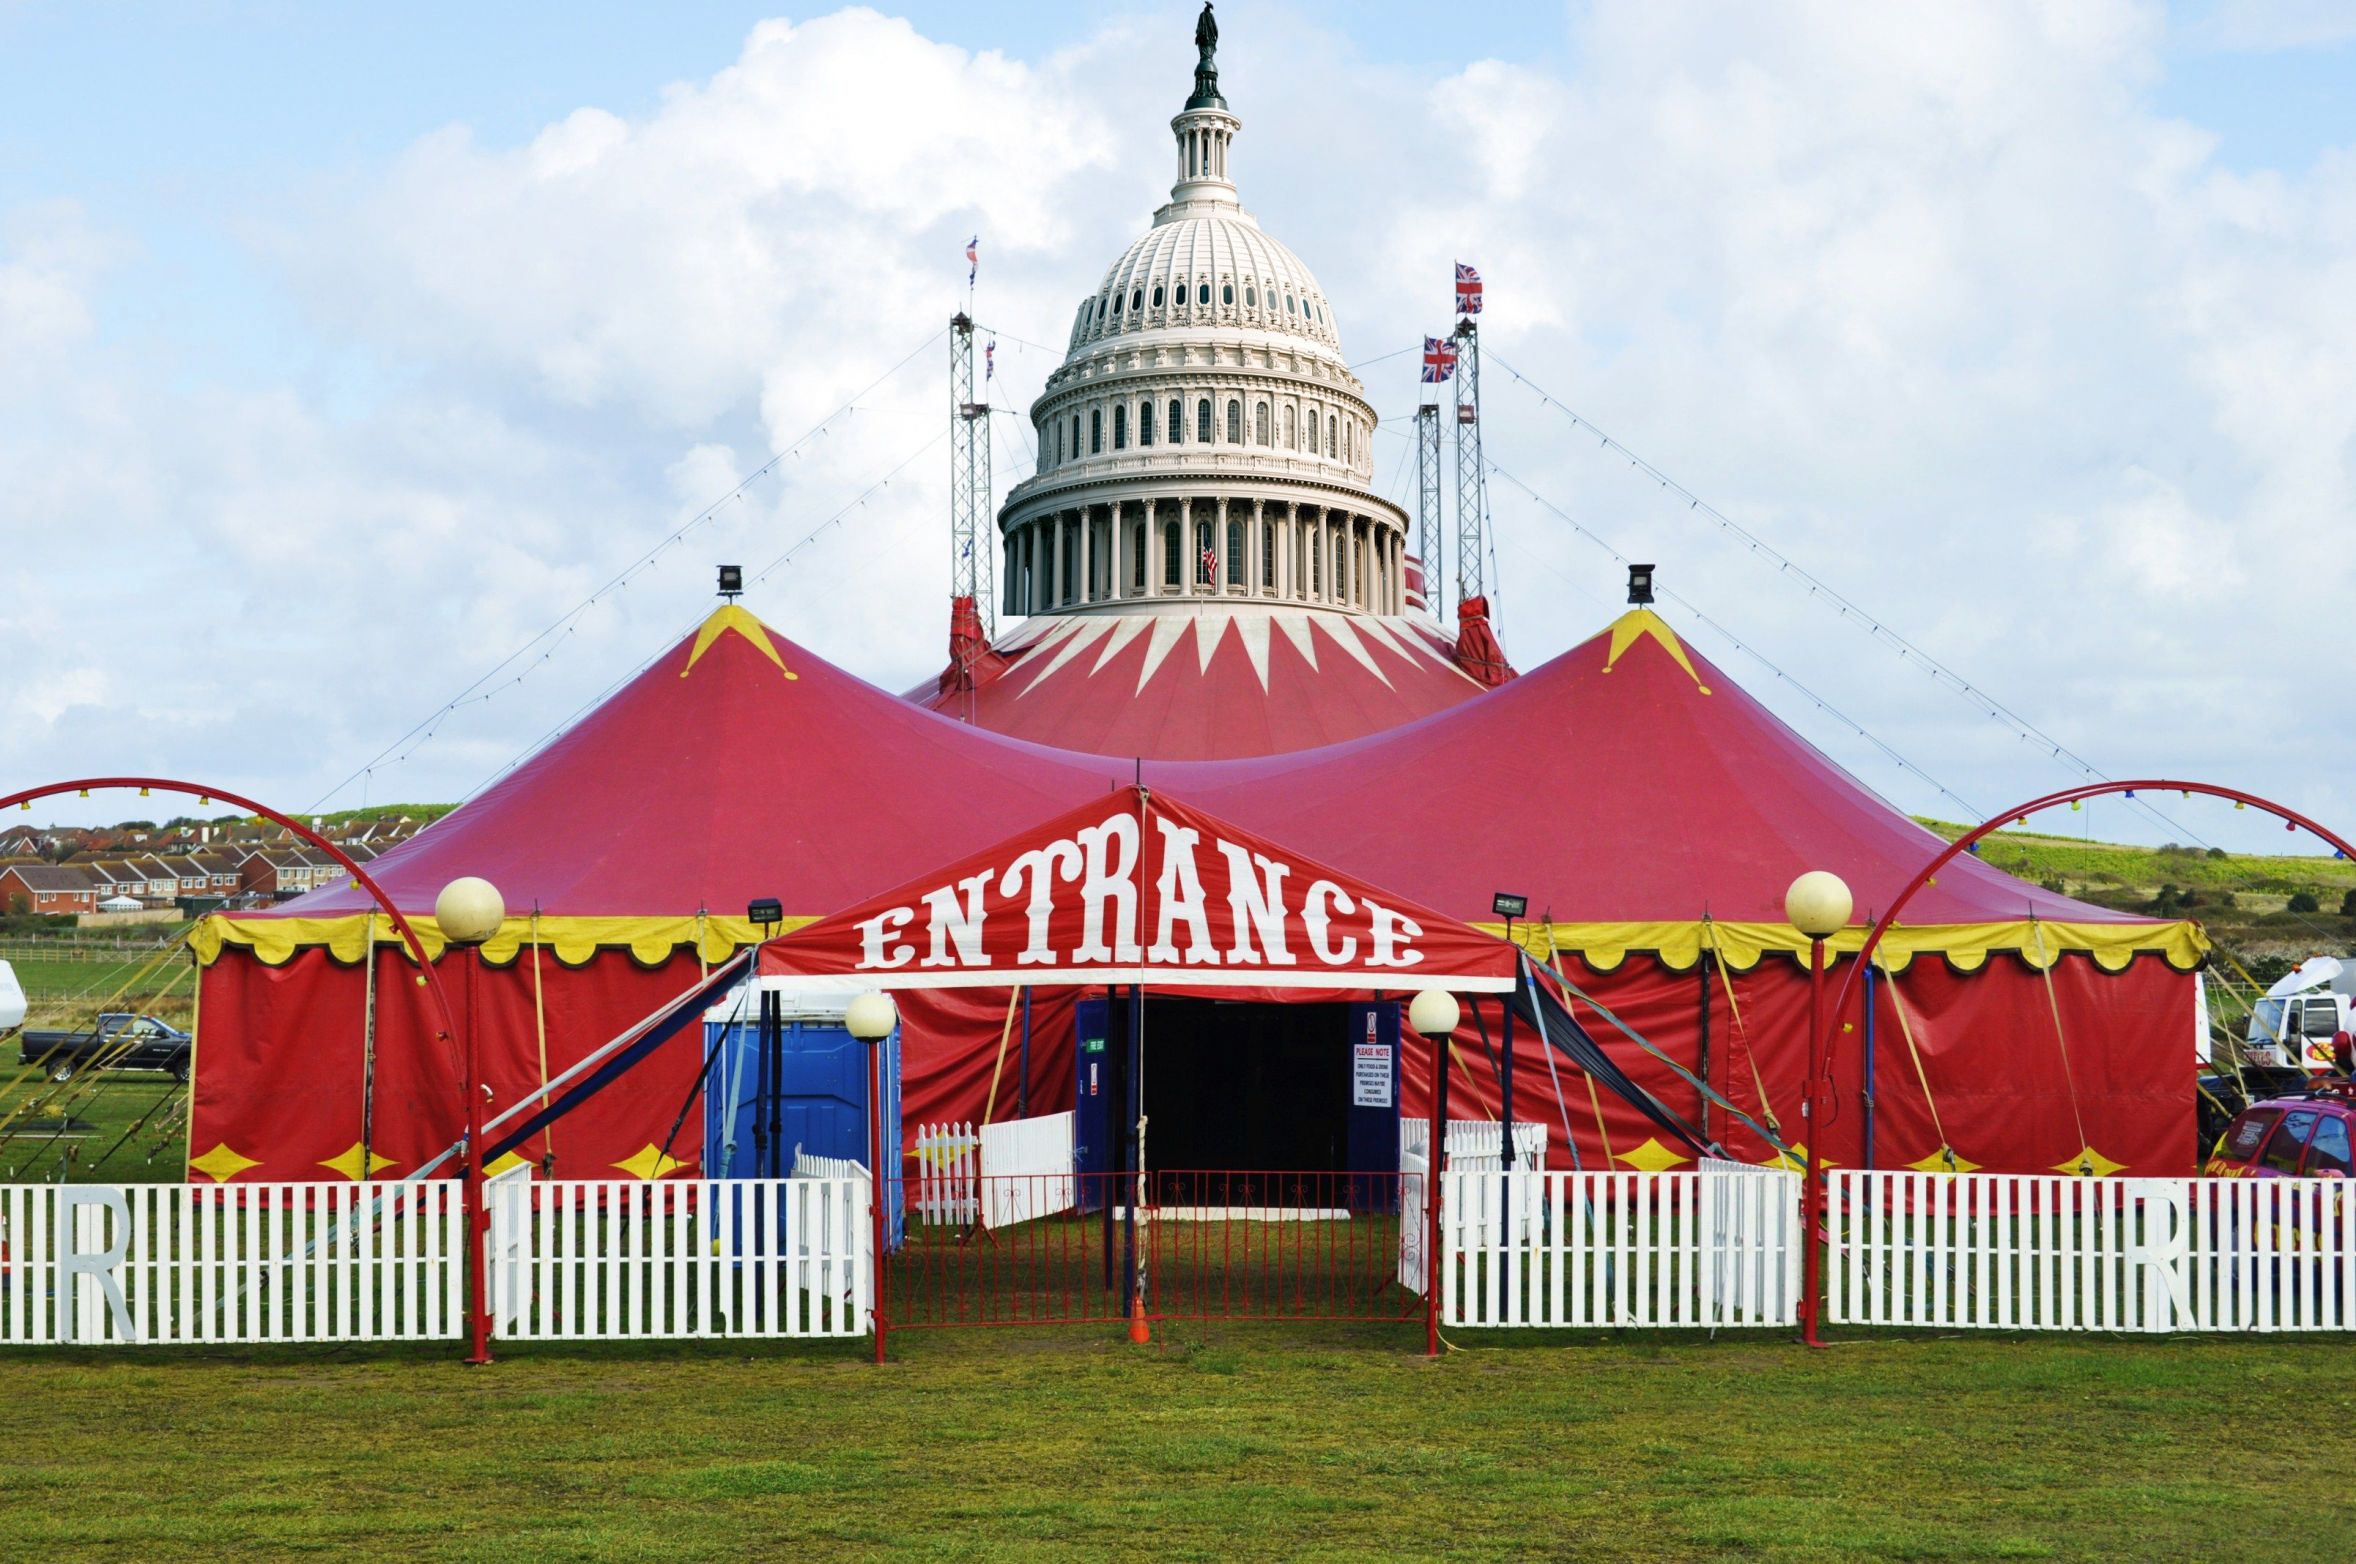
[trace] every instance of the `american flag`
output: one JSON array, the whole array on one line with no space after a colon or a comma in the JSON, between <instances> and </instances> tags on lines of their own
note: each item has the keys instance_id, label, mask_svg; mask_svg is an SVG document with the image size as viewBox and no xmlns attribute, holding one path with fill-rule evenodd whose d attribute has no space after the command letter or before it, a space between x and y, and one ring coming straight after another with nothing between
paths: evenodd
<instances>
[{"instance_id":1,"label":"american flag","mask_svg":"<svg viewBox=\"0 0 2356 1564\"><path fill-rule=\"evenodd\" d=\"M1480 314L1483 306L1483 284L1476 269L1462 263L1455 263L1456 302L1460 315Z\"/></svg>"},{"instance_id":2,"label":"american flag","mask_svg":"<svg viewBox=\"0 0 2356 1564\"><path fill-rule=\"evenodd\" d=\"M1440 383L1450 379L1457 364L1458 352L1446 338L1425 337L1421 379L1422 383Z\"/></svg>"},{"instance_id":3,"label":"american flag","mask_svg":"<svg viewBox=\"0 0 2356 1564\"><path fill-rule=\"evenodd\" d=\"M969 262L969 287L972 286L978 273L978 234L970 239L965 249L965 257ZM1459 267L1460 274L1466 269Z\"/></svg>"},{"instance_id":4,"label":"american flag","mask_svg":"<svg viewBox=\"0 0 2356 1564\"><path fill-rule=\"evenodd\" d=\"M1205 582L1216 578L1216 557L1214 549L1206 544L1201 551L1201 565Z\"/></svg>"}]
</instances>

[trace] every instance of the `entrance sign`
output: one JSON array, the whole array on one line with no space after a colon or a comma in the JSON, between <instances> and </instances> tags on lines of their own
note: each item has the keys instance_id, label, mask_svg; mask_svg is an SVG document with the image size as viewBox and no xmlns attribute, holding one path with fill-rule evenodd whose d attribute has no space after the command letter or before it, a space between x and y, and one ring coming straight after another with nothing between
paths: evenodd
<instances>
[{"instance_id":1,"label":"entrance sign","mask_svg":"<svg viewBox=\"0 0 2356 1564\"><path fill-rule=\"evenodd\" d=\"M1353 1044L1352 1101L1354 1106L1387 1108L1393 1104L1392 1048L1383 1043Z\"/></svg>"},{"instance_id":2,"label":"entrance sign","mask_svg":"<svg viewBox=\"0 0 2356 1564\"><path fill-rule=\"evenodd\" d=\"M1515 986L1515 951L1508 944L1166 797L1131 787L1065 813L999 845L763 946L759 968L765 974L852 976L889 989L1059 984L1376 990L1398 995L1433 986L1459 992L1508 992Z\"/></svg>"}]
</instances>

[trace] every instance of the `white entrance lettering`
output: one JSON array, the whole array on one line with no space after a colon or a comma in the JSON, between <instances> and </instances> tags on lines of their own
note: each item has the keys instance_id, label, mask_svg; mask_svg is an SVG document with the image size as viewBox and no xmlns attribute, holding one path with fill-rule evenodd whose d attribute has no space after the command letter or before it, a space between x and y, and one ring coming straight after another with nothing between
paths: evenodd
<instances>
[{"instance_id":1,"label":"white entrance lettering","mask_svg":"<svg viewBox=\"0 0 2356 1564\"><path fill-rule=\"evenodd\" d=\"M1361 904L1371 923L1372 953L1367 964L1378 967L1408 967L1422 963L1423 954L1407 942L1424 933L1418 922L1368 898Z\"/></svg>"},{"instance_id":2,"label":"white entrance lettering","mask_svg":"<svg viewBox=\"0 0 2356 1564\"><path fill-rule=\"evenodd\" d=\"M1013 899L1028 887L1028 934L1026 946L1017 958L1019 964L1052 965L1058 957L1049 940L1055 882L1076 880L1082 871L1082 854L1076 842L1063 838L1017 855L1001 879L999 893Z\"/></svg>"},{"instance_id":3,"label":"white entrance lettering","mask_svg":"<svg viewBox=\"0 0 2356 1564\"><path fill-rule=\"evenodd\" d=\"M1283 882L1291 867L1222 839L1215 843L1227 862L1230 882L1228 900L1233 922L1233 941L1227 956L1231 963L1258 964L1264 959L1271 965L1295 965L1286 941Z\"/></svg>"},{"instance_id":4,"label":"white entrance lettering","mask_svg":"<svg viewBox=\"0 0 2356 1564\"><path fill-rule=\"evenodd\" d=\"M958 882L955 888L945 886L927 893L923 899L929 917L930 951L920 965L930 967L962 965L979 966L986 962L983 939L986 891L994 872L986 870ZM964 891L962 905L955 891Z\"/></svg>"},{"instance_id":5,"label":"white entrance lettering","mask_svg":"<svg viewBox=\"0 0 2356 1564\"><path fill-rule=\"evenodd\" d=\"M858 921L855 925L859 932L862 946L861 969L889 969L905 965L915 954L914 946L904 941L887 944L887 940L901 932L914 919L913 909L903 906L888 909L870 918Z\"/></svg>"},{"instance_id":6,"label":"white entrance lettering","mask_svg":"<svg viewBox=\"0 0 2356 1564\"><path fill-rule=\"evenodd\" d=\"M1135 816L1123 812L1078 833L1084 860L1082 937L1071 958L1076 962L1105 961L1134 962L1140 959L1136 875L1140 844ZM1106 910L1109 902L1114 910L1110 946L1106 939Z\"/></svg>"},{"instance_id":7,"label":"white entrance lettering","mask_svg":"<svg viewBox=\"0 0 2356 1564\"><path fill-rule=\"evenodd\" d=\"M1302 915L1311 948L1321 962L1335 966L1347 964L1356 957L1357 939L1345 934L1338 941L1328 942L1329 926L1336 915L1346 917L1357 911L1354 901L1343 888L1331 880L1319 879L1312 883L1305 898Z\"/></svg>"},{"instance_id":8,"label":"white entrance lettering","mask_svg":"<svg viewBox=\"0 0 2356 1564\"><path fill-rule=\"evenodd\" d=\"M1145 954L1150 962L1173 962L1181 959L1174 937L1178 923L1186 923L1190 938L1182 959L1187 964L1216 964L1218 956L1209 931L1208 918L1194 850L1199 833L1158 815L1155 822L1163 837L1164 861L1156 889L1161 905L1155 942Z\"/></svg>"}]
</instances>

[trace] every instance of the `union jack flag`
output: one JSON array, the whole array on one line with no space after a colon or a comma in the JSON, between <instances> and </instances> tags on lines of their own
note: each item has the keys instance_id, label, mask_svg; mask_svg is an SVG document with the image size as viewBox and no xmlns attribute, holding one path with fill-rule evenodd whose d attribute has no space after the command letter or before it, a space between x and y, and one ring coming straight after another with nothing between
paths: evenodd
<instances>
[{"instance_id":1,"label":"union jack flag","mask_svg":"<svg viewBox=\"0 0 2356 1564\"><path fill-rule=\"evenodd\" d=\"M1425 337L1421 379L1422 383L1441 383L1450 379L1456 367L1458 352L1447 338Z\"/></svg>"},{"instance_id":2,"label":"union jack flag","mask_svg":"<svg viewBox=\"0 0 2356 1564\"><path fill-rule=\"evenodd\" d=\"M965 257L969 262L969 286L972 285L978 272L978 234L970 239L965 249ZM1466 269L1459 267L1460 274Z\"/></svg>"},{"instance_id":3,"label":"union jack flag","mask_svg":"<svg viewBox=\"0 0 2356 1564\"><path fill-rule=\"evenodd\" d=\"M1483 306L1483 284L1476 269L1462 263L1455 263L1456 302L1460 316L1481 313Z\"/></svg>"}]
</instances>

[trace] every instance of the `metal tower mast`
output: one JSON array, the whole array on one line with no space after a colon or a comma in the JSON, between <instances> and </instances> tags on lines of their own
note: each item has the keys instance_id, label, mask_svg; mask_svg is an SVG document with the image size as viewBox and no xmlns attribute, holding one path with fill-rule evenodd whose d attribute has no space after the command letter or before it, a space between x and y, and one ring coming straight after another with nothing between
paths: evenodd
<instances>
[{"instance_id":1,"label":"metal tower mast","mask_svg":"<svg viewBox=\"0 0 2356 1564\"><path fill-rule=\"evenodd\" d=\"M1479 416L1479 355L1476 323L1468 317L1460 319L1454 333L1460 354L1456 372L1457 449L1456 454L1457 502L1456 572L1459 613L1465 599L1484 596L1483 534L1486 516L1485 483Z\"/></svg>"},{"instance_id":2,"label":"metal tower mast","mask_svg":"<svg viewBox=\"0 0 2356 1564\"><path fill-rule=\"evenodd\" d=\"M1425 608L1434 618L1445 622L1444 568L1440 555L1445 524L1441 447L1440 406L1434 401L1421 405L1416 418L1416 444L1419 500L1417 546L1423 569Z\"/></svg>"},{"instance_id":3,"label":"metal tower mast","mask_svg":"<svg viewBox=\"0 0 2356 1564\"><path fill-rule=\"evenodd\" d=\"M951 317L952 452L951 456L952 596L970 598L981 620L985 642L994 639L996 603L993 581L996 550L991 505L993 494L989 405L975 395L973 320L962 311Z\"/></svg>"}]
</instances>

